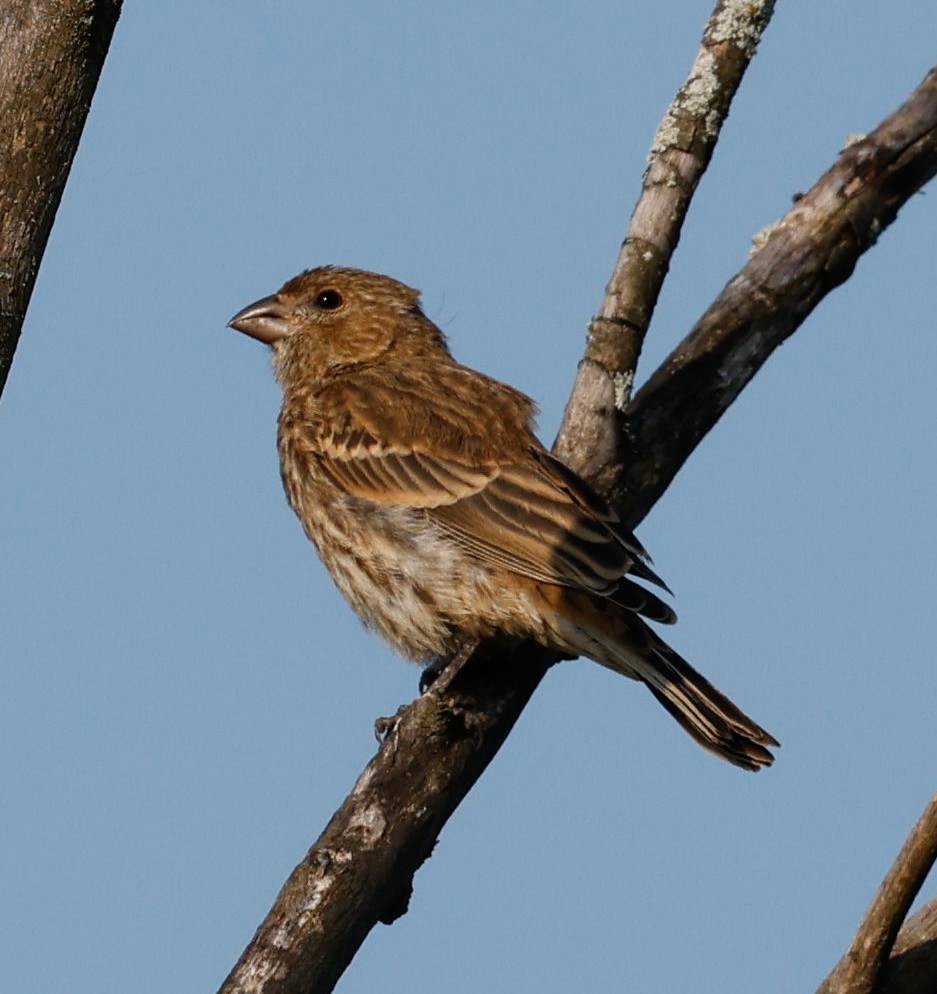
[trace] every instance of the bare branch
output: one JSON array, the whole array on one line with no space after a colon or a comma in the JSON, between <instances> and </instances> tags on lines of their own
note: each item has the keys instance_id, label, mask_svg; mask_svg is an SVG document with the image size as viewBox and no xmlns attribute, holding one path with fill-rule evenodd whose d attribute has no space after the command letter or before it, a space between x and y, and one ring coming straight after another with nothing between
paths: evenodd
<instances>
[{"instance_id":1,"label":"bare branch","mask_svg":"<svg viewBox=\"0 0 937 994\"><path fill-rule=\"evenodd\" d=\"M121 0L7 0L0 18L0 137L0 258L0 394L6 382L38 270L121 6Z\"/></svg>"},{"instance_id":2,"label":"bare branch","mask_svg":"<svg viewBox=\"0 0 937 994\"><path fill-rule=\"evenodd\" d=\"M774 0L720 0L711 14L689 76L666 111L653 140L641 190L598 314L590 321L585 352L554 449L566 462L577 462L583 474L602 489L612 482L606 470L614 465L621 434L618 414L629 402L641 348L692 198L708 165L732 101L773 12Z\"/></svg>"},{"instance_id":3,"label":"bare branch","mask_svg":"<svg viewBox=\"0 0 937 994\"><path fill-rule=\"evenodd\" d=\"M389 924L406 912L414 873L430 855L445 822L497 752L552 660L543 648L523 645L512 654L504 647L487 646L462 667L442 694L432 689L399 712L394 727L312 849L293 872L261 927L222 987L221 994L323 994L330 992L371 928L379 921Z\"/></svg>"},{"instance_id":4,"label":"bare branch","mask_svg":"<svg viewBox=\"0 0 937 994\"><path fill-rule=\"evenodd\" d=\"M903 105L863 139L842 152L837 162L773 229L744 268L726 286L701 319L637 394L626 413L629 437L616 464L603 470L615 480L611 496L637 518L643 517L677 471L775 349L799 327L824 296L850 276L858 260L895 218L899 210L937 171L937 72L934 68Z\"/></svg>"},{"instance_id":5,"label":"bare branch","mask_svg":"<svg viewBox=\"0 0 937 994\"><path fill-rule=\"evenodd\" d=\"M554 656L528 643L516 648L487 644L460 670L445 692L430 692L401 713L395 727L349 797L287 883L264 923L221 989L226 994L312 994L329 991L375 921L392 920L404 911L412 877L434 846L440 830L501 745ZM622 512L633 527L662 494L696 443L737 395L778 342L792 333L824 294L848 277L857 259L895 217L900 206L937 170L937 74L931 74L909 101L855 149L851 149L796 208L630 405L636 426L630 447L631 468L616 458L615 470L626 481L615 490L628 496ZM582 471L578 450L571 449L570 464ZM581 430L574 418L568 418L563 433Z\"/></svg>"},{"instance_id":6,"label":"bare branch","mask_svg":"<svg viewBox=\"0 0 937 994\"><path fill-rule=\"evenodd\" d=\"M831 974L818 989L817 994L870 994L877 989L894 942L913 901L937 857L937 795L935 795L915 825L870 906L849 948Z\"/></svg>"},{"instance_id":7,"label":"bare branch","mask_svg":"<svg viewBox=\"0 0 937 994\"><path fill-rule=\"evenodd\" d=\"M937 990L937 898L934 898L904 923L895 942L888 962L880 975L880 994L920 994Z\"/></svg>"}]
</instances>

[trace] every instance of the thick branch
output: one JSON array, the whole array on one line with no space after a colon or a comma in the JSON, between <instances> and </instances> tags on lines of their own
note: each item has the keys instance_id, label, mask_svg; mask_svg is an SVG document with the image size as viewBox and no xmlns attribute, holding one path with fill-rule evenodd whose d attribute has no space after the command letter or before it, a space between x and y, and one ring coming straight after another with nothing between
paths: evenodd
<instances>
[{"instance_id":1,"label":"thick branch","mask_svg":"<svg viewBox=\"0 0 937 994\"><path fill-rule=\"evenodd\" d=\"M562 459L579 465L581 472L601 489L610 488L622 429L615 412L623 411L629 401L641 348L692 198L708 165L732 101L773 12L775 0L720 0L710 17L689 76L666 111L653 140L641 190L598 314L590 321L586 348L555 448Z\"/></svg>"},{"instance_id":2,"label":"thick branch","mask_svg":"<svg viewBox=\"0 0 937 994\"><path fill-rule=\"evenodd\" d=\"M497 752L552 660L541 647L523 646L510 653L510 668L505 667L506 648L491 646L491 652L478 652L456 675L442 696L432 689L400 711L393 729L303 862L294 870L260 929L221 989L222 993L247 992L254 994L317 994L331 990L372 927L379 921L389 923L406 912L415 871L429 857L445 822Z\"/></svg>"},{"instance_id":3,"label":"thick branch","mask_svg":"<svg viewBox=\"0 0 937 994\"><path fill-rule=\"evenodd\" d=\"M935 795L915 825L870 906L849 948L831 974L818 989L817 994L871 994L878 989L895 940L914 899L937 858L937 795ZM905 961L905 971L911 967L910 958Z\"/></svg>"},{"instance_id":4,"label":"thick branch","mask_svg":"<svg viewBox=\"0 0 937 994\"><path fill-rule=\"evenodd\" d=\"M5 385L38 269L121 7L121 0L6 0L0 19L0 217L0 394Z\"/></svg>"},{"instance_id":5,"label":"thick branch","mask_svg":"<svg viewBox=\"0 0 937 994\"><path fill-rule=\"evenodd\" d=\"M412 876L432 850L442 826L497 751L552 659L544 651L526 645L515 651L489 645L466 665L443 694L430 692L406 710L322 836L293 874L221 991L288 994L328 992L375 921L392 920L404 911ZM933 73L911 99L870 137L848 153L789 216L630 406L635 425L630 467L624 467L625 518L635 526L668 485L697 442L749 380L779 340L792 333L824 294L848 277L858 257L894 218L899 207L937 170L937 77Z\"/></svg>"}]
</instances>

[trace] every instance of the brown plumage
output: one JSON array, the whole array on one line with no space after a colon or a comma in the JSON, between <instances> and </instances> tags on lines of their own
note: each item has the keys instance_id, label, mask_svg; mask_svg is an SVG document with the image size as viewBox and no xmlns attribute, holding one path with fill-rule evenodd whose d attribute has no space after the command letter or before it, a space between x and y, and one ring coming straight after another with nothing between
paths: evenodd
<instances>
[{"instance_id":1,"label":"brown plumage","mask_svg":"<svg viewBox=\"0 0 937 994\"><path fill-rule=\"evenodd\" d=\"M288 281L279 292L238 312L231 326L273 346L275 370L284 392L278 437L283 482L291 504L342 593L362 619L406 657L425 663L494 633L528 637L572 655L585 655L620 673L641 681L700 744L735 765L754 770L773 762L767 747L779 744L667 646L641 619L670 623L676 616L660 598L628 578L628 574L665 586L649 566L644 548L599 495L543 447L533 434L534 402L515 389L457 363L450 355L443 333L421 312L418 292L389 277L351 269L321 266Z\"/></svg>"}]
</instances>

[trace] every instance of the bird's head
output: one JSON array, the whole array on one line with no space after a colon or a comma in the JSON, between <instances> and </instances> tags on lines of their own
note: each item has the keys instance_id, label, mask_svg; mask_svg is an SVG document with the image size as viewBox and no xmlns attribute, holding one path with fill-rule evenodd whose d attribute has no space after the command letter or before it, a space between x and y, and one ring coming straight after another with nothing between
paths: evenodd
<instances>
[{"instance_id":1,"label":"bird's head","mask_svg":"<svg viewBox=\"0 0 937 994\"><path fill-rule=\"evenodd\" d=\"M229 326L273 347L277 355L277 365L302 357L304 366L311 362L318 373L375 361L392 352L416 355L445 348L443 333L424 316L420 308L418 291L392 278L371 272L332 266L324 266L306 271L290 280L276 293L250 304L231 319Z\"/></svg>"}]
</instances>

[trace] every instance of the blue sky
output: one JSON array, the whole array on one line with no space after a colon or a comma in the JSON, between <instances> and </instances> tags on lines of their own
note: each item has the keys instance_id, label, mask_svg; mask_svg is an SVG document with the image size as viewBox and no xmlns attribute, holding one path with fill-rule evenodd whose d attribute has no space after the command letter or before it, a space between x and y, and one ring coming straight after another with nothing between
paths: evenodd
<instances>
[{"instance_id":1,"label":"blue sky","mask_svg":"<svg viewBox=\"0 0 937 994\"><path fill-rule=\"evenodd\" d=\"M333 589L281 495L273 442L278 396L264 348L224 327L231 314L305 267L330 262L380 269L423 289L425 309L447 332L457 357L538 397L544 439L552 439L635 196L655 124L692 63L708 2L553 4L228 3L126 4L44 261L0 415L3 650L0 858L5 914L0 990L110 993L214 990L374 749L372 722L415 695L418 673L364 631ZM935 334L935 192L916 196L855 272L776 356L702 445L639 532L677 596L676 647L785 743L774 768L752 777L698 750L642 689L584 660L555 667L496 761L444 831L404 920L374 932L338 987L343 993L403 990L418 970L450 991L812 990L839 956L904 836L937 784L934 652ZM913 89L933 62L937 7L927 2L781 2L701 188L657 312L641 372L645 377L745 260L751 235L779 217L831 162L849 134L869 130Z\"/></svg>"}]
</instances>

